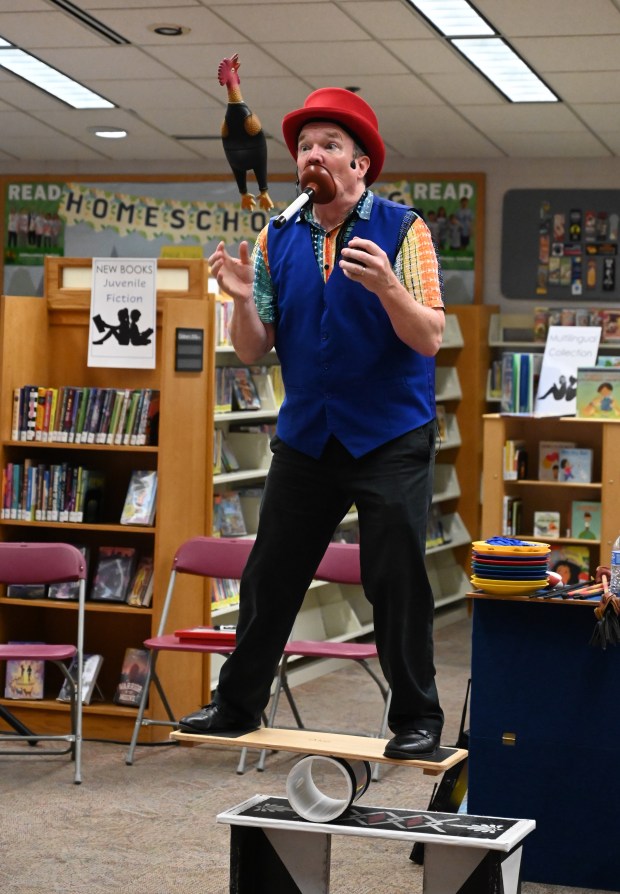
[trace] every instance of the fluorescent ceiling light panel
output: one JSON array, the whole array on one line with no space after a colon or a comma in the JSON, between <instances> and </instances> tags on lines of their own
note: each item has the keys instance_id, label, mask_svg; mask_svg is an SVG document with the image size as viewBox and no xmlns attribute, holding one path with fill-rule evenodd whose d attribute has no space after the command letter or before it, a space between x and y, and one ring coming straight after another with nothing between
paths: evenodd
<instances>
[{"instance_id":1,"label":"fluorescent ceiling light panel","mask_svg":"<svg viewBox=\"0 0 620 894\"><path fill-rule=\"evenodd\" d=\"M409 0L409 3L421 13L443 34L448 37L492 35L497 33L466 0Z\"/></svg>"},{"instance_id":2,"label":"fluorescent ceiling light panel","mask_svg":"<svg viewBox=\"0 0 620 894\"><path fill-rule=\"evenodd\" d=\"M115 105L72 79L20 49L12 47L4 41L0 45L0 65L15 74L77 109L93 109L114 108ZM9 49L2 49L8 45Z\"/></svg>"},{"instance_id":3,"label":"fluorescent ceiling light panel","mask_svg":"<svg viewBox=\"0 0 620 894\"><path fill-rule=\"evenodd\" d=\"M557 102L558 98L511 48L501 37L478 39L454 39L449 41L504 94L511 102Z\"/></svg>"}]
</instances>

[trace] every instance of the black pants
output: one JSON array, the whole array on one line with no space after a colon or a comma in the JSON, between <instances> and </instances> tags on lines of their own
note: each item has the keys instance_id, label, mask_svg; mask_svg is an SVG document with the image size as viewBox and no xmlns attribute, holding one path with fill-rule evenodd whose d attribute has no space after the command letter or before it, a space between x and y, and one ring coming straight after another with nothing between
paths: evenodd
<instances>
[{"instance_id":1,"label":"black pants","mask_svg":"<svg viewBox=\"0 0 620 894\"><path fill-rule=\"evenodd\" d=\"M428 423L356 459L333 437L317 461L273 439L273 460L268 473L256 541L241 581L237 647L222 668L214 700L228 705L246 719L256 721L269 701L270 689L279 661L308 588L336 528L354 502L358 512L362 585L373 610L376 641L382 670L393 691L388 725L395 732L417 727L440 733L444 721L435 684L432 636L434 601L424 562L427 512L432 496L436 423Z\"/></svg>"}]
</instances>

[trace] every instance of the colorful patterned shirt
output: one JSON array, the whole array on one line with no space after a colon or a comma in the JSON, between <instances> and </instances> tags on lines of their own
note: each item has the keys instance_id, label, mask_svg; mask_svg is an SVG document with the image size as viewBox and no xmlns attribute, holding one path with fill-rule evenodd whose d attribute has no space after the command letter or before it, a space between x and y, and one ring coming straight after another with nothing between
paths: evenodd
<instances>
[{"instance_id":1,"label":"colorful patterned shirt","mask_svg":"<svg viewBox=\"0 0 620 894\"><path fill-rule=\"evenodd\" d=\"M394 272L401 283L416 300L425 306L443 308L443 282L440 267L429 229L423 220L414 211L406 219L408 227L393 267ZM314 252L325 282L329 277L339 256L342 246L346 244L356 221L360 219L369 219L374 198L371 190L366 190L354 208L342 224L328 232L314 220L311 207L302 209L295 222L297 226L306 224L310 226ZM254 287L254 297L261 320L266 323L276 323L276 298L270 274L267 244L268 225L259 234L252 255L255 276Z\"/></svg>"}]
</instances>

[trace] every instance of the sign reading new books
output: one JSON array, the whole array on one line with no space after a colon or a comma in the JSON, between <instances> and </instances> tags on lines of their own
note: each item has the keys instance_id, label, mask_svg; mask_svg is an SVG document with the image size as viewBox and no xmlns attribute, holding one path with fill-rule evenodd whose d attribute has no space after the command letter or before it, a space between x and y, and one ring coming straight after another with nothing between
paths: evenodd
<instances>
[{"instance_id":1,"label":"sign reading new books","mask_svg":"<svg viewBox=\"0 0 620 894\"><path fill-rule=\"evenodd\" d=\"M157 260L145 258L92 258L92 281L88 355L88 366L94 367L154 369L156 356L156 286Z\"/></svg>"}]
</instances>

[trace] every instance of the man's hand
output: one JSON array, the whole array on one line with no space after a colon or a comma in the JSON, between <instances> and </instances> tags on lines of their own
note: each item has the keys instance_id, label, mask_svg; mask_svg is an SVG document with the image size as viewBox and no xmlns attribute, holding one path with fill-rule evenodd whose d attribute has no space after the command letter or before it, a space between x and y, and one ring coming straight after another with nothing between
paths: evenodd
<instances>
[{"instance_id":1,"label":"man's hand","mask_svg":"<svg viewBox=\"0 0 620 894\"><path fill-rule=\"evenodd\" d=\"M220 242L215 251L208 260L213 274L216 278L221 291L235 299L249 302L252 298L252 290L254 277L253 266L251 262L249 249L247 241L242 241L239 247L239 259L232 257L228 252L224 242Z\"/></svg>"}]
</instances>

